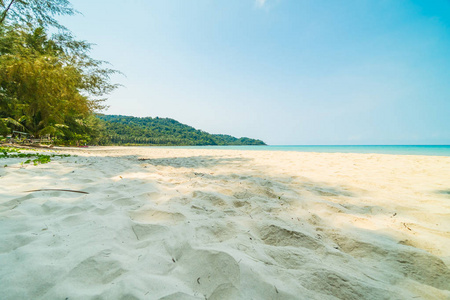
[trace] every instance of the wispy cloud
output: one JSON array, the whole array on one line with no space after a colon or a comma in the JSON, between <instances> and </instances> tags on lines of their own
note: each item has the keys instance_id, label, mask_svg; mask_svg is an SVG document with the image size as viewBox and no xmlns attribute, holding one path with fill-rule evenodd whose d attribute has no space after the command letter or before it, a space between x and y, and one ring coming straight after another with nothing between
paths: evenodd
<instances>
[{"instance_id":1,"label":"wispy cloud","mask_svg":"<svg viewBox=\"0 0 450 300\"><path fill-rule=\"evenodd\" d=\"M268 0L255 0L256 2L257 7L264 7L267 1Z\"/></svg>"}]
</instances>

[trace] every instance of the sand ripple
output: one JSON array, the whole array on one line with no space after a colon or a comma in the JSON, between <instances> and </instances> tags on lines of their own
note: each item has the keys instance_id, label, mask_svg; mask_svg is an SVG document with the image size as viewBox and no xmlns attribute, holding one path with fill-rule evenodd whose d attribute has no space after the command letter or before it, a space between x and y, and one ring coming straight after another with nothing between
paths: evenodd
<instances>
[{"instance_id":1,"label":"sand ripple","mask_svg":"<svg viewBox=\"0 0 450 300\"><path fill-rule=\"evenodd\" d=\"M76 156L58 159L46 165L21 167L18 163L0 169L0 299L361 299L450 299L450 203L449 199L450 157L404 156L369 154L329 154L245 151L124 148L113 147L75 150ZM49 189L66 189L84 191L87 195ZM24 191L46 189L48 190L28 193Z\"/></svg>"}]
</instances>

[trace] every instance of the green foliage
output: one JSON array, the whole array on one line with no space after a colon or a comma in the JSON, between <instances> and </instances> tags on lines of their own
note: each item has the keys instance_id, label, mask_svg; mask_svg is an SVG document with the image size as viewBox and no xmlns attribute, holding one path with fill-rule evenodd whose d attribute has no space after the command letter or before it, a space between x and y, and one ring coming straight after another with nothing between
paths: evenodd
<instances>
[{"instance_id":1,"label":"green foliage","mask_svg":"<svg viewBox=\"0 0 450 300\"><path fill-rule=\"evenodd\" d=\"M110 76L117 71L105 67L105 62L90 58L89 53L92 45L84 41L78 41L56 20L56 16L77 14L68 0L0 0L0 135L8 135L14 130L25 131L35 138L45 135L50 135L61 143L68 144L80 142L95 142L98 135L98 123L92 113L104 108L104 96L119 86L110 83ZM46 33L50 26L59 29L57 34L50 36Z\"/></svg>"},{"instance_id":2,"label":"green foliage","mask_svg":"<svg viewBox=\"0 0 450 300\"><path fill-rule=\"evenodd\" d=\"M117 71L102 67L104 62L92 59L88 55L91 45L85 42L74 40L71 35L66 33L56 35L50 38L42 27L25 27L16 25L12 27L0 27L0 130L3 135L7 131L20 129L29 133L36 138L48 134L55 137L60 137L61 141L68 143L74 139L89 142L97 124L93 120L92 112L104 109L102 96L117 88L117 85L109 83L110 75Z\"/></svg>"},{"instance_id":3,"label":"green foliage","mask_svg":"<svg viewBox=\"0 0 450 300\"><path fill-rule=\"evenodd\" d=\"M19 148L9 147L0 147L0 152L3 154L0 154L0 159L5 158L34 158L32 159L28 159L21 163L21 165L32 163L36 166L39 164L43 164L48 163L50 162L52 157L68 157L71 155L64 154L60 155L56 154L47 155L38 153L22 153ZM8 165L4 165L5 168Z\"/></svg>"},{"instance_id":4,"label":"green foliage","mask_svg":"<svg viewBox=\"0 0 450 300\"><path fill-rule=\"evenodd\" d=\"M98 140L100 144L106 145L111 144L117 144L121 145L130 144L161 145L261 145L266 145L263 141L254 139L244 138L239 139L228 135L216 135L201 131L172 119L158 117L154 118L148 117L144 118L116 115L97 115L102 122L101 126L102 128L101 135Z\"/></svg>"},{"instance_id":5,"label":"green foliage","mask_svg":"<svg viewBox=\"0 0 450 300\"><path fill-rule=\"evenodd\" d=\"M65 29L65 27L59 24L57 20L53 17L64 15L72 15L79 12L75 11L68 0L0 0L0 25L7 23L26 24L33 23L38 24L43 27L52 26L61 29Z\"/></svg>"}]
</instances>

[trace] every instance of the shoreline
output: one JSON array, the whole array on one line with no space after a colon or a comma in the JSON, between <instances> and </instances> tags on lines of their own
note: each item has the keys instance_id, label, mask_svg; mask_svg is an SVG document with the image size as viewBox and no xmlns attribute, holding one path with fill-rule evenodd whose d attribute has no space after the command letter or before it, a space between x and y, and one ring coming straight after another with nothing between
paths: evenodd
<instances>
[{"instance_id":1,"label":"shoreline","mask_svg":"<svg viewBox=\"0 0 450 300\"><path fill-rule=\"evenodd\" d=\"M26 149L46 149L50 150L63 151L67 150L72 151L83 150L87 151L91 150L95 151L102 150L110 150L114 149L118 150L129 149L162 149L185 150L214 150L237 151L253 151L276 152L286 152L322 154L350 154L389 155L427 156L450 157L450 145L290 145L286 146L272 145L241 145L235 146L231 145L223 146L218 145L208 146L166 146L144 145L120 145L98 146L65 146L43 145L4 144L0 144L2 146ZM289 150L292 148L299 148L303 149L312 148L359 148L363 149L368 147L379 148L387 147L390 148L422 148L426 149L445 148L449 148L449 153L443 152L433 152L429 153L417 152L410 153L384 152L359 152L331 150L325 151L317 151ZM265 148L270 148L272 147L275 149L262 149Z\"/></svg>"},{"instance_id":2,"label":"shoreline","mask_svg":"<svg viewBox=\"0 0 450 300\"><path fill-rule=\"evenodd\" d=\"M447 180L450 176L450 157L409 155L217 150L209 149L201 150L108 146L102 147L50 149L78 156L56 159L45 165L0 169L0 235L5 242L0 248L0 280L6 299L23 298L80 298L124 296L139 299L245 299L255 298L304 299L364 298L375 299L386 297L410 298L421 297L426 299L450 297L450 207ZM58 191L23 192L45 188L76 190L88 193L81 194Z\"/></svg>"},{"instance_id":3,"label":"shoreline","mask_svg":"<svg viewBox=\"0 0 450 300\"><path fill-rule=\"evenodd\" d=\"M439 156L450 157L450 146L446 145L375 145L365 146L367 145L333 146L244 146L163 146L149 146L91 146L91 148L102 147L114 147L150 149L160 149L211 150L253 151L271 151L290 152L313 153L332 153L365 154L406 155L431 156Z\"/></svg>"}]
</instances>

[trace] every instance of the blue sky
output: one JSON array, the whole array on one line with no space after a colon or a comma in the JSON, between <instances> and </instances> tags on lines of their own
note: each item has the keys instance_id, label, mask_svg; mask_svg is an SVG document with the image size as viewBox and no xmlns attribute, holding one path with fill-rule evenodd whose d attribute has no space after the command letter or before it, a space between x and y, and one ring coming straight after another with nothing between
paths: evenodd
<instances>
[{"instance_id":1,"label":"blue sky","mask_svg":"<svg viewBox=\"0 0 450 300\"><path fill-rule=\"evenodd\" d=\"M84 15L63 18L62 22L79 38L96 44L91 56L108 61L127 76L113 79L125 86L111 94L108 101L110 108L106 113L140 116L169 117L209 132L259 138L271 144L450 144L450 0L411 1L387 0L348 0L344 1L308 0L135 0L131 1L105 0L71 0L72 4Z\"/></svg>"}]
</instances>

